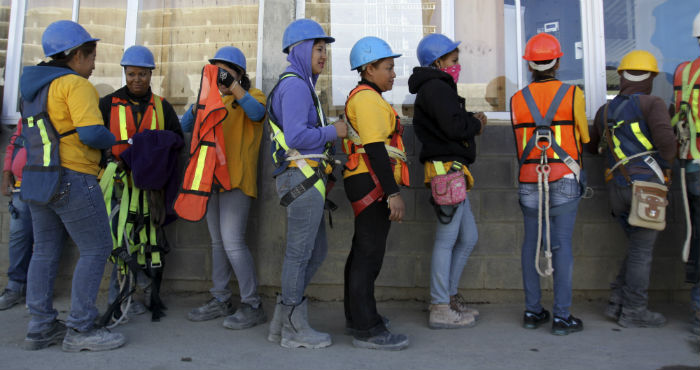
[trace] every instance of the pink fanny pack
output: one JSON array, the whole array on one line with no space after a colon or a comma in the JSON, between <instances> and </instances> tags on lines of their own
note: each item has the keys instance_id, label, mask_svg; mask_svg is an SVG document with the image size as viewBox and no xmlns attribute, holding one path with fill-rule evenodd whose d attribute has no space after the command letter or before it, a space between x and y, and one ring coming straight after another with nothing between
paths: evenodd
<instances>
[{"instance_id":1,"label":"pink fanny pack","mask_svg":"<svg viewBox=\"0 0 700 370\"><path fill-rule=\"evenodd\" d=\"M433 161L437 175L431 179L431 190L434 201L437 205L455 205L460 203L466 199L467 190L467 186L464 173L462 171L462 166L459 162L454 162L449 173L445 173L443 162L439 161Z\"/></svg>"}]
</instances>

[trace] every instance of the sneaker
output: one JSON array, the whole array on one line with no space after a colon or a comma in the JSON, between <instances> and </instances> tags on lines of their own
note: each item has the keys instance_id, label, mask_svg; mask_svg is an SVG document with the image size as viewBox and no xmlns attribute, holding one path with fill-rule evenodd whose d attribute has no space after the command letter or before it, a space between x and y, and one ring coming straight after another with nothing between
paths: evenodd
<instances>
[{"instance_id":1,"label":"sneaker","mask_svg":"<svg viewBox=\"0 0 700 370\"><path fill-rule=\"evenodd\" d=\"M344 334L350 336L354 336L358 335L357 330L352 327L352 323L346 320L346 325L345 329ZM391 324L390 320L386 317L382 315L380 315L381 318L383 322L384 326L387 330L391 328Z\"/></svg>"},{"instance_id":2,"label":"sneaker","mask_svg":"<svg viewBox=\"0 0 700 370\"><path fill-rule=\"evenodd\" d=\"M622 305L618 303L615 303L611 301L609 301L604 311L604 316L613 320L616 321L618 320L622 309Z\"/></svg>"},{"instance_id":3,"label":"sneaker","mask_svg":"<svg viewBox=\"0 0 700 370\"><path fill-rule=\"evenodd\" d=\"M222 302L213 297L204 305L194 309L187 314L187 319L191 321L205 321L224 316L228 316L234 314L234 309L230 299L225 302Z\"/></svg>"},{"instance_id":4,"label":"sneaker","mask_svg":"<svg viewBox=\"0 0 700 370\"><path fill-rule=\"evenodd\" d=\"M567 335L571 333L578 332L583 330L583 324L580 319L576 318L572 315L567 318L563 318L558 316L554 316L552 327L552 334L557 335Z\"/></svg>"},{"instance_id":5,"label":"sneaker","mask_svg":"<svg viewBox=\"0 0 700 370\"><path fill-rule=\"evenodd\" d=\"M121 347L126 343L126 339L122 333L113 333L103 327L101 328L94 328L87 332L80 332L74 329L69 329L63 339L62 350L66 352L79 352L83 350L92 351L103 351L115 349Z\"/></svg>"},{"instance_id":6,"label":"sneaker","mask_svg":"<svg viewBox=\"0 0 700 370\"><path fill-rule=\"evenodd\" d=\"M479 320L479 312L476 308L468 307L466 301L461 294L457 294L450 297L450 305L452 309L459 312L471 314L475 320Z\"/></svg>"},{"instance_id":7,"label":"sneaker","mask_svg":"<svg viewBox=\"0 0 700 370\"><path fill-rule=\"evenodd\" d=\"M15 290L5 289L0 297L0 310L4 310L8 309L21 302L23 298L21 292L13 291Z\"/></svg>"},{"instance_id":8,"label":"sneaker","mask_svg":"<svg viewBox=\"0 0 700 370\"><path fill-rule=\"evenodd\" d=\"M541 325L548 322L550 318L550 314L547 310L543 309L538 314L532 311L526 310L523 317L523 327L529 329L536 329Z\"/></svg>"},{"instance_id":9,"label":"sneaker","mask_svg":"<svg viewBox=\"0 0 700 370\"><path fill-rule=\"evenodd\" d=\"M660 327L666 324L666 318L660 313L649 311L648 309L638 310L637 311L629 310L623 308L617 323L624 328L633 327Z\"/></svg>"},{"instance_id":10,"label":"sneaker","mask_svg":"<svg viewBox=\"0 0 700 370\"><path fill-rule=\"evenodd\" d=\"M378 335L367 338L359 338L355 337L352 342L353 346L360 348L371 349L394 351L402 350L408 347L409 341L406 335L400 334L393 334L387 330Z\"/></svg>"},{"instance_id":11,"label":"sneaker","mask_svg":"<svg viewBox=\"0 0 700 370\"><path fill-rule=\"evenodd\" d=\"M222 325L227 328L237 330L249 328L266 322L267 319L261 303L258 308L254 308L250 305L246 303L242 303L233 315L227 316Z\"/></svg>"},{"instance_id":12,"label":"sneaker","mask_svg":"<svg viewBox=\"0 0 700 370\"><path fill-rule=\"evenodd\" d=\"M24 350L37 350L49 347L49 346L60 343L66 335L67 328L63 322L59 320L54 320L49 329L38 333L28 333L25 338L24 343Z\"/></svg>"},{"instance_id":13,"label":"sneaker","mask_svg":"<svg viewBox=\"0 0 700 370\"><path fill-rule=\"evenodd\" d=\"M431 304L429 307L429 321L428 326L432 329L451 329L472 327L477 323L471 314L459 312L452 309L449 304Z\"/></svg>"}]
</instances>

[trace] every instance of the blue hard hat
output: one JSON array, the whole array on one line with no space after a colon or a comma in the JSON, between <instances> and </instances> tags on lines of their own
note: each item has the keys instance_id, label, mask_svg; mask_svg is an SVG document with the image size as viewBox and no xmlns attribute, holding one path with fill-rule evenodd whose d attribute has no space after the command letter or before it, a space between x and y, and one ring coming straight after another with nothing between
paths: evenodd
<instances>
[{"instance_id":1,"label":"blue hard hat","mask_svg":"<svg viewBox=\"0 0 700 370\"><path fill-rule=\"evenodd\" d=\"M417 56L421 66L429 66L439 58L455 50L461 42L454 42L446 36L441 34L429 34L420 41L417 48Z\"/></svg>"},{"instance_id":2,"label":"blue hard hat","mask_svg":"<svg viewBox=\"0 0 700 370\"><path fill-rule=\"evenodd\" d=\"M233 46L225 46L219 49L218 49L214 57L208 60L210 63L214 63L216 61L220 61L224 62L231 63L241 68L245 71L246 69L246 60L245 56L241 50Z\"/></svg>"},{"instance_id":3,"label":"blue hard hat","mask_svg":"<svg viewBox=\"0 0 700 370\"><path fill-rule=\"evenodd\" d=\"M155 67L154 57L150 50L147 47L139 45L134 45L125 50L120 65L125 67L128 66L133 66L154 69Z\"/></svg>"},{"instance_id":4,"label":"blue hard hat","mask_svg":"<svg viewBox=\"0 0 700 370\"><path fill-rule=\"evenodd\" d=\"M42 46L46 57L48 57L74 48L87 42L98 41L98 38L94 38L79 24L75 22L67 20L60 20L50 24L45 30L42 36Z\"/></svg>"},{"instance_id":5,"label":"blue hard hat","mask_svg":"<svg viewBox=\"0 0 700 370\"><path fill-rule=\"evenodd\" d=\"M402 55L400 54L395 54L387 42L377 37L371 36L367 36L357 41L352 48L350 54L350 60L351 70L357 69L369 63L385 58L396 58Z\"/></svg>"},{"instance_id":6,"label":"blue hard hat","mask_svg":"<svg viewBox=\"0 0 700 370\"><path fill-rule=\"evenodd\" d=\"M333 43L335 39L325 34L325 32L320 24L310 19L298 19L289 24L285 30L283 36L283 53L289 53L289 47L301 41L315 39L322 39L326 41L326 43Z\"/></svg>"}]
</instances>

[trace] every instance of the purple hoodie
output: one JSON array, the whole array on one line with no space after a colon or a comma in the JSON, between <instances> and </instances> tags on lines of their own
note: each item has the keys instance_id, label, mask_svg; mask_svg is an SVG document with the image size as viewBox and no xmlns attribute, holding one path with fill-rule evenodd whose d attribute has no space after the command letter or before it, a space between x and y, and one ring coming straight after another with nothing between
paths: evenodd
<instances>
[{"instance_id":1,"label":"purple hoodie","mask_svg":"<svg viewBox=\"0 0 700 370\"><path fill-rule=\"evenodd\" d=\"M305 40L293 48L286 59L291 63L284 72L293 72L302 76L304 80L294 77L288 77L280 82L272 98L271 106L278 120L277 124L283 129L286 142L290 148L296 149L302 154L316 154L323 153L326 142L337 140L337 134L334 126L317 127L318 115L315 108L311 91L317 80L318 75L312 75L311 62L311 57L314 40Z\"/></svg>"}]
</instances>

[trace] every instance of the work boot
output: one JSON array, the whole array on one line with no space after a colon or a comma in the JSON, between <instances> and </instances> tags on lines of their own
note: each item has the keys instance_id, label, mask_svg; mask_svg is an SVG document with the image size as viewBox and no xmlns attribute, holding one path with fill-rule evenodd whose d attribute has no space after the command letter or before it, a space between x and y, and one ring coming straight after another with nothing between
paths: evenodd
<instances>
[{"instance_id":1,"label":"work boot","mask_svg":"<svg viewBox=\"0 0 700 370\"><path fill-rule=\"evenodd\" d=\"M631 327L650 327L654 328L663 326L666 322L666 318L660 313L650 311L645 308L641 310L632 310L623 308L617 323L624 328Z\"/></svg>"},{"instance_id":2,"label":"work boot","mask_svg":"<svg viewBox=\"0 0 700 370\"><path fill-rule=\"evenodd\" d=\"M352 323L346 320L346 325L345 329L344 334L350 336L355 336L358 334L356 329L353 328ZM380 315L381 318L383 322L384 326L387 330L390 329L391 323L389 319L387 317Z\"/></svg>"},{"instance_id":3,"label":"work boot","mask_svg":"<svg viewBox=\"0 0 700 370\"><path fill-rule=\"evenodd\" d=\"M611 301L609 301L604 311L604 315L608 318L613 319L611 320L617 321L619 318L622 309L622 305L620 303L616 303Z\"/></svg>"},{"instance_id":4,"label":"work boot","mask_svg":"<svg viewBox=\"0 0 700 370\"><path fill-rule=\"evenodd\" d=\"M122 333L113 333L104 327L96 328L96 327L86 332L80 332L74 329L68 329L64 339L63 338L62 350L66 352L79 352L83 350L92 351L103 351L115 349L121 347L126 343L126 339Z\"/></svg>"},{"instance_id":5,"label":"work boot","mask_svg":"<svg viewBox=\"0 0 700 370\"><path fill-rule=\"evenodd\" d=\"M371 349L394 351L402 350L408 347L409 341L406 335L400 334L393 334L387 330L380 334L367 338L361 338L355 337L352 342L353 346L360 348Z\"/></svg>"},{"instance_id":6,"label":"work boot","mask_svg":"<svg viewBox=\"0 0 700 370\"><path fill-rule=\"evenodd\" d=\"M297 348L301 347L315 349L327 347L331 345L331 338L329 334L316 331L309 326L308 319L308 301L305 297L301 303L295 306L286 305L282 304L282 329L280 346L287 348Z\"/></svg>"},{"instance_id":7,"label":"work boot","mask_svg":"<svg viewBox=\"0 0 700 370\"><path fill-rule=\"evenodd\" d=\"M254 308L250 305L246 303L241 303L241 304L234 314L226 317L222 325L227 328L237 330L249 328L266 322L267 319L261 303L257 308Z\"/></svg>"},{"instance_id":8,"label":"work boot","mask_svg":"<svg viewBox=\"0 0 700 370\"><path fill-rule=\"evenodd\" d=\"M28 333L25 338L24 343L24 350L37 350L45 348L52 345L60 343L64 338L66 334L67 328L63 322L59 320L54 320L49 328L44 331L36 333Z\"/></svg>"},{"instance_id":9,"label":"work boot","mask_svg":"<svg viewBox=\"0 0 700 370\"><path fill-rule=\"evenodd\" d=\"M21 302L23 298L21 292L15 291L6 288L0 297L0 310L4 310L8 309Z\"/></svg>"},{"instance_id":10,"label":"work boot","mask_svg":"<svg viewBox=\"0 0 700 370\"><path fill-rule=\"evenodd\" d=\"M552 324L552 334L561 336L570 334L571 333L578 332L583 330L583 324L581 319L575 318L572 314L567 318L563 318L555 315Z\"/></svg>"},{"instance_id":11,"label":"work boot","mask_svg":"<svg viewBox=\"0 0 700 370\"><path fill-rule=\"evenodd\" d=\"M548 322L550 318L550 314L547 310L543 309L538 314L532 311L526 310L523 317L523 327L527 329L534 329L538 328L542 324Z\"/></svg>"},{"instance_id":12,"label":"work boot","mask_svg":"<svg viewBox=\"0 0 700 370\"><path fill-rule=\"evenodd\" d=\"M429 307L429 321L428 326L432 329L452 329L459 328L472 327L477 323L471 314L459 312L452 309L449 304L431 304Z\"/></svg>"},{"instance_id":13,"label":"work boot","mask_svg":"<svg viewBox=\"0 0 700 370\"><path fill-rule=\"evenodd\" d=\"M476 308L468 307L466 301L459 293L450 297L450 307L455 311L471 314L475 320L479 320L479 312Z\"/></svg>"},{"instance_id":14,"label":"work boot","mask_svg":"<svg viewBox=\"0 0 700 370\"><path fill-rule=\"evenodd\" d=\"M270 322L267 340L276 343L280 343L281 339L282 323L282 313L281 315L282 307L282 297L278 294L276 298L276 302L272 320Z\"/></svg>"},{"instance_id":15,"label":"work boot","mask_svg":"<svg viewBox=\"0 0 700 370\"><path fill-rule=\"evenodd\" d=\"M187 314L187 319L191 321L205 321L224 316L228 316L234 314L234 309L230 299L224 302L222 302L215 298L212 298L204 305L194 309Z\"/></svg>"}]
</instances>

